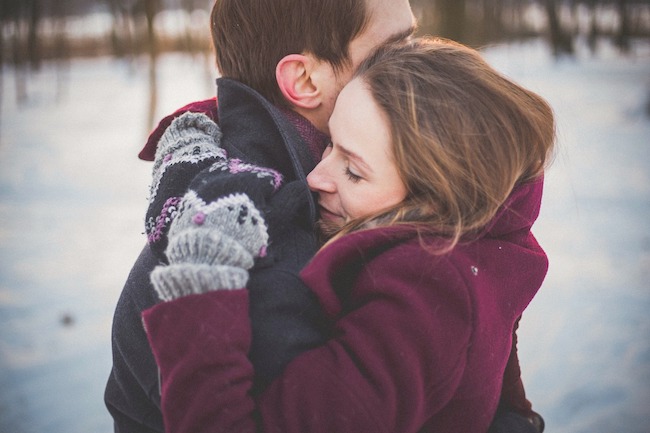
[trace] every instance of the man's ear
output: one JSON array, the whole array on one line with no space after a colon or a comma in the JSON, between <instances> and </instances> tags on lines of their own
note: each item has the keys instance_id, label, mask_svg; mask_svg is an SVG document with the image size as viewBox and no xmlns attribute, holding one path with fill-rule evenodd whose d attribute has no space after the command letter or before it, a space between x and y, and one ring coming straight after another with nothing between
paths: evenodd
<instances>
[{"instance_id":1,"label":"man's ear","mask_svg":"<svg viewBox=\"0 0 650 433\"><path fill-rule=\"evenodd\" d=\"M276 67L276 79L280 90L287 101L294 106L306 109L316 109L321 103L321 94L320 90L312 78L311 74L316 65L314 60L311 56L300 54L291 54L282 58L278 63Z\"/></svg>"}]
</instances>

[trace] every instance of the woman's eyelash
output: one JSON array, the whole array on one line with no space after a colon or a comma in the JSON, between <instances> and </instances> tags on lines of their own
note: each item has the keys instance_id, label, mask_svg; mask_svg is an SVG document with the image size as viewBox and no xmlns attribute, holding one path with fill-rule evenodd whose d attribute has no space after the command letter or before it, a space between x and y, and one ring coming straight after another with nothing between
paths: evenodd
<instances>
[{"instance_id":1,"label":"woman's eyelash","mask_svg":"<svg viewBox=\"0 0 650 433\"><path fill-rule=\"evenodd\" d=\"M361 176L357 175L350 170L349 167L346 167L344 173L348 178L348 179L354 183L356 183L363 179L362 178Z\"/></svg>"}]
</instances>

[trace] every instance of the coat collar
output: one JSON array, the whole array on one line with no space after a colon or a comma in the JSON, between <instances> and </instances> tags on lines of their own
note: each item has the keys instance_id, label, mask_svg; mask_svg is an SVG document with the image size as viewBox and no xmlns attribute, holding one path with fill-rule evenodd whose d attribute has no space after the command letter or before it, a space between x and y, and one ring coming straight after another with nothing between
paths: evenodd
<instances>
[{"instance_id":1,"label":"coat collar","mask_svg":"<svg viewBox=\"0 0 650 433\"><path fill-rule=\"evenodd\" d=\"M544 177L540 176L539 178L516 186L506 200L501 206L492 220L481 233L480 237L487 236L485 237L495 238L519 232L528 233L531 229L533 224L539 216L542 198Z\"/></svg>"},{"instance_id":2,"label":"coat collar","mask_svg":"<svg viewBox=\"0 0 650 433\"><path fill-rule=\"evenodd\" d=\"M217 79L219 125L223 133L222 145L228 152L230 157L241 158L251 163L275 169L283 174L289 180L306 180L306 175L314 168L316 163L310 153L309 148L283 113L254 90L235 80L224 78Z\"/></svg>"},{"instance_id":3,"label":"coat collar","mask_svg":"<svg viewBox=\"0 0 650 433\"><path fill-rule=\"evenodd\" d=\"M221 144L231 158L240 158L250 163L275 169L285 176L285 183L297 181L303 184L305 189L308 189L306 177L316 164L307 144L282 112L253 89L235 80L220 77L217 81L217 92L219 125L223 134ZM310 220L315 221L317 217L316 205L308 190Z\"/></svg>"}]
</instances>

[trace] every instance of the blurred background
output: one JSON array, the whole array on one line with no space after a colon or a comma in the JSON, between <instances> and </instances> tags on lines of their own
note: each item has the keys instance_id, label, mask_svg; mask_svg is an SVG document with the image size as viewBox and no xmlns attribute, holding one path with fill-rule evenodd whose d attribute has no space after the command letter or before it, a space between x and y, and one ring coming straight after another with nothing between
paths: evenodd
<instances>
[{"instance_id":1,"label":"blurred background","mask_svg":"<svg viewBox=\"0 0 650 433\"><path fill-rule=\"evenodd\" d=\"M145 242L143 228L151 166L136 156L157 120L189 102L213 97L216 74L210 42L209 13L213 0L0 0L0 433L109 433L113 424L101 400L111 364L110 333L113 309L131 266ZM650 433L650 174L650 1L472 0L410 0L420 23L419 33L446 36L479 48L494 67L548 99L557 114L559 152L548 173L542 213L534 231L551 260L550 272L540 292L526 312L520 330L520 358L529 397L552 433Z\"/></svg>"}]
</instances>

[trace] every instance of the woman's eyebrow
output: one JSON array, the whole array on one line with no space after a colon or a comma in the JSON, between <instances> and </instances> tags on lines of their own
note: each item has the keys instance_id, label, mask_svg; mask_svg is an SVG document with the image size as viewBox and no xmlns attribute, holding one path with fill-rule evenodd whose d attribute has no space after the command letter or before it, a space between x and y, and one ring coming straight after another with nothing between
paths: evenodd
<instances>
[{"instance_id":1,"label":"woman's eyebrow","mask_svg":"<svg viewBox=\"0 0 650 433\"><path fill-rule=\"evenodd\" d=\"M360 155L350 150L339 144L336 144L339 150L349 158L353 160L364 169L370 172L373 172L373 170Z\"/></svg>"}]
</instances>

